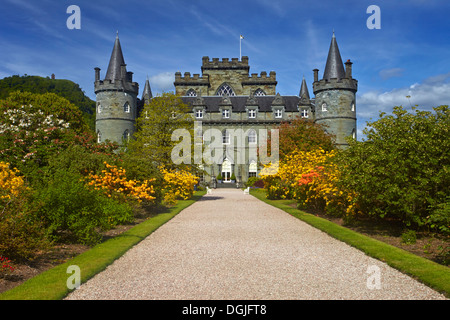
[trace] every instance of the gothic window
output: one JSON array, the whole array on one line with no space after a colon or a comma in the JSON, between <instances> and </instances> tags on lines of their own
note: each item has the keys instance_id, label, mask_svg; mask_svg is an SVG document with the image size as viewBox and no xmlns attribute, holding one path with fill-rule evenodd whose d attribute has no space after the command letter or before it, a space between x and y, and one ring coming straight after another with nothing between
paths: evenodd
<instances>
[{"instance_id":1,"label":"gothic window","mask_svg":"<svg viewBox=\"0 0 450 320\"><path fill-rule=\"evenodd\" d=\"M123 139L127 141L129 140L130 134L128 129L126 129L123 134Z\"/></svg>"},{"instance_id":2,"label":"gothic window","mask_svg":"<svg viewBox=\"0 0 450 320\"><path fill-rule=\"evenodd\" d=\"M97 142L100 143L102 142L102 138L101 133L99 130L97 133Z\"/></svg>"},{"instance_id":3,"label":"gothic window","mask_svg":"<svg viewBox=\"0 0 450 320\"><path fill-rule=\"evenodd\" d=\"M264 96L266 95L264 91L262 89L258 89L254 92L254 96Z\"/></svg>"},{"instance_id":4,"label":"gothic window","mask_svg":"<svg viewBox=\"0 0 450 320\"><path fill-rule=\"evenodd\" d=\"M201 109L196 109L195 112L195 117L198 118L203 118L203 110Z\"/></svg>"},{"instance_id":5,"label":"gothic window","mask_svg":"<svg viewBox=\"0 0 450 320\"><path fill-rule=\"evenodd\" d=\"M275 118L282 118L282 110L280 109L276 109L275 112Z\"/></svg>"},{"instance_id":6,"label":"gothic window","mask_svg":"<svg viewBox=\"0 0 450 320\"><path fill-rule=\"evenodd\" d=\"M252 129L251 131L250 129L248 136L248 140L249 144L256 144L257 142L257 136L256 131Z\"/></svg>"},{"instance_id":7,"label":"gothic window","mask_svg":"<svg viewBox=\"0 0 450 320\"><path fill-rule=\"evenodd\" d=\"M223 137L222 135L223 140L223 144L230 144L230 132L228 130L224 130L223 133Z\"/></svg>"},{"instance_id":8,"label":"gothic window","mask_svg":"<svg viewBox=\"0 0 450 320\"><path fill-rule=\"evenodd\" d=\"M124 105L124 112L126 113L130 113L130 106L128 102L127 101Z\"/></svg>"},{"instance_id":9,"label":"gothic window","mask_svg":"<svg viewBox=\"0 0 450 320\"><path fill-rule=\"evenodd\" d=\"M189 89L186 94L186 96L191 97L197 97L197 94L195 90L193 89Z\"/></svg>"},{"instance_id":10,"label":"gothic window","mask_svg":"<svg viewBox=\"0 0 450 320\"><path fill-rule=\"evenodd\" d=\"M328 104L324 103L322 105L322 111L325 112L327 111L327 105Z\"/></svg>"},{"instance_id":11,"label":"gothic window","mask_svg":"<svg viewBox=\"0 0 450 320\"><path fill-rule=\"evenodd\" d=\"M256 118L256 111L255 109L251 109L249 110L248 111L248 117L251 118Z\"/></svg>"},{"instance_id":12,"label":"gothic window","mask_svg":"<svg viewBox=\"0 0 450 320\"><path fill-rule=\"evenodd\" d=\"M227 84L225 82L217 91L217 95L220 96L228 95L229 96L235 96L234 90Z\"/></svg>"},{"instance_id":13,"label":"gothic window","mask_svg":"<svg viewBox=\"0 0 450 320\"><path fill-rule=\"evenodd\" d=\"M230 116L230 110L226 109L224 109L223 108L222 113L223 118L229 118Z\"/></svg>"}]
</instances>

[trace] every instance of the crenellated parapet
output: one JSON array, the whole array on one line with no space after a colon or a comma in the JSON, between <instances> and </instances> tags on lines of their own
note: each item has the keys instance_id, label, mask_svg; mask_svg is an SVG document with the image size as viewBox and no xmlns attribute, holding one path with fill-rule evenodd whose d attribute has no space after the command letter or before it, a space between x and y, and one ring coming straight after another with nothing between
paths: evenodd
<instances>
[{"instance_id":1,"label":"crenellated parapet","mask_svg":"<svg viewBox=\"0 0 450 320\"><path fill-rule=\"evenodd\" d=\"M250 69L248 56L243 56L240 61L238 58L231 58L231 60L228 58L222 58L221 60L218 58L213 58L211 59L207 56L202 57L202 72L206 70L226 70L230 69L237 70L244 70L248 71Z\"/></svg>"}]
</instances>

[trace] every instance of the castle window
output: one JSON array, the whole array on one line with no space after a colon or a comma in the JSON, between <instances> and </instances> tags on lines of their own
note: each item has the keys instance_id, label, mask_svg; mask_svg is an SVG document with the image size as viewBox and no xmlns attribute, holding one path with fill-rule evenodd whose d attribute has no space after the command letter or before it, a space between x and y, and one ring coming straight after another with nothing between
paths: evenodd
<instances>
[{"instance_id":1,"label":"castle window","mask_svg":"<svg viewBox=\"0 0 450 320\"><path fill-rule=\"evenodd\" d=\"M124 112L126 113L130 113L130 106L128 102L127 101L124 105Z\"/></svg>"},{"instance_id":2,"label":"castle window","mask_svg":"<svg viewBox=\"0 0 450 320\"><path fill-rule=\"evenodd\" d=\"M201 109L196 109L195 112L195 117L198 118L203 118L203 110Z\"/></svg>"},{"instance_id":3,"label":"castle window","mask_svg":"<svg viewBox=\"0 0 450 320\"><path fill-rule=\"evenodd\" d=\"M124 131L123 135L123 139L127 141L129 140L130 136L129 130L128 129Z\"/></svg>"},{"instance_id":4,"label":"castle window","mask_svg":"<svg viewBox=\"0 0 450 320\"><path fill-rule=\"evenodd\" d=\"M97 142L100 143L102 142L102 138L101 133L99 130L97 133Z\"/></svg>"},{"instance_id":5,"label":"castle window","mask_svg":"<svg viewBox=\"0 0 450 320\"><path fill-rule=\"evenodd\" d=\"M257 136L256 131L252 129L251 131L250 129L248 136L248 140L249 144L256 144L257 142Z\"/></svg>"},{"instance_id":6,"label":"castle window","mask_svg":"<svg viewBox=\"0 0 450 320\"><path fill-rule=\"evenodd\" d=\"M223 144L230 144L230 132L228 130L224 130L223 133Z\"/></svg>"},{"instance_id":7,"label":"castle window","mask_svg":"<svg viewBox=\"0 0 450 320\"><path fill-rule=\"evenodd\" d=\"M355 104L356 103L352 102L351 109L351 111L355 111Z\"/></svg>"},{"instance_id":8,"label":"castle window","mask_svg":"<svg viewBox=\"0 0 450 320\"><path fill-rule=\"evenodd\" d=\"M324 103L322 105L322 111L325 112L327 111L327 105L328 104Z\"/></svg>"},{"instance_id":9,"label":"castle window","mask_svg":"<svg viewBox=\"0 0 450 320\"><path fill-rule=\"evenodd\" d=\"M229 96L235 96L234 90L227 84L223 84L217 91L217 95L220 96L228 95Z\"/></svg>"},{"instance_id":10,"label":"castle window","mask_svg":"<svg viewBox=\"0 0 450 320\"><path fill-rule=\"evenodd\" d=\"M249 165L249 172L248 176L251 177L256 177L257 175L257 165L256 161L252 160Z\"/></svg>"},{"instance_id":11,"label":"castle window","mask_svg":"<svg viewBox=\"0 0 450 320\"><path fill-rule=\"evenodd\" d=\"M356 131L354 128L352 131L352 138L356 140Z\"/></svg>"},{"instance_id":12,"label":"castle window","mask_svg":"<svg viewBox=\"0 0 450 320\"><path fill-rule=\"evenodd\" d=\"M256 118L256 111L255 109L251 109L249 110L248 111L248 117L251 118Z\"/></svg>"},{"instance_id":13,"label":"castle window","mask_svg":"<svg viewBox=\"0 0 450 320\"><path fill-rule=\"evenodd\" d=\"M230 116L230 110L226 109L223 109L222 112L222 117L225 118L229 118Z\"/></svg>"},{"instance_id":14,"label":"castle window","mask_svg":"<svg viewBox=\"0 0 450 320\"><path fill-rule=\"evenodd\" d=\"M258 89L254 92L254 96L264 96L266 95L264 91L262 89Z\"/></svg>"},{"instance_id":15,"label":"castle window","mask_svg":"<svg viewBox=\"0 0 450 320\"><path fill-rule=\"evenodd\" d=\"M304 118L308 118L308 110L306 109L301 109L301 117Z\"/></svg>"},{"instance_id":16,"label":"castle window","mask_svg":"<svg viewBox=\"0 0 450 320\"><path fill-rule=\"evenodd\" d=\"M189 89L186 94L186 96L191 97L197 97L197 94L195 90L193 89Z\"/></svg>"},{"instance_id":17,"label":"castle window","mask_svg":"<svg viewBox=\"0 0 450 320\"><path fill-rule=\"evenodd\" d=\"M276 109L275 112L275 118L282 118L282 110L280 109Z\"/></svg>"},{"instance_id":18,"label":"castle window","mask_svg":"<svg viewBox=\"0 0 450 320\"><path fill-rule=\"evenodd\" d=\"M102 112L102 107L100 103L98 103L97 108L97 112L100 113Z\"/></svg>"}]
</instances>

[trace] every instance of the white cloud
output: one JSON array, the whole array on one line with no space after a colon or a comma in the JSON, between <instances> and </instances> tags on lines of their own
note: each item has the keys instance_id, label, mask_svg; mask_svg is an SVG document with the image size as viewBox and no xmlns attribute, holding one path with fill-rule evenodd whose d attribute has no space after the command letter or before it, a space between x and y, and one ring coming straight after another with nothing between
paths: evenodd
<instances>
[{"instance_id":1,"label":"white cloud","mask_svg":"<svg viewBox=\"0 0 450 320\"><path fill-rule=\"evenodd\" d=\"M152 90L152 94L166 92L170 91L174 91L174 85L173 85L175 78L174 74L176 73L174 72L164 72L150 77L149 80Z\"/></svg>"},{"instance_id":2,"label":"white cloud","mask_svg":"<svg viewBox=\"0 0 450 320\"><path fill-rule=\"evenodd\" d=\"M371 91L364 93L358 97L358 117L377 119L380 111L384 112L391 113L394 106L403 106L406 110L413 106L418 105L419 110L430 110L434 107L441 105L450 105L450 73L434 75L422 81L422 83L415 83L407 87L397 88L387 92Z\"/></svg>"},{"instance_id":3,"label":"white cloud","mask_svg":"<svg viewBox=\"0 0 450 320\"><path fill-rule=\"evenodd\" d=\"M393 68L389 69L384 69L379 72L380 77L384 80L394 77L401 77L403 73L404 69L400 68Z\"/></svg>"}]
</instances>

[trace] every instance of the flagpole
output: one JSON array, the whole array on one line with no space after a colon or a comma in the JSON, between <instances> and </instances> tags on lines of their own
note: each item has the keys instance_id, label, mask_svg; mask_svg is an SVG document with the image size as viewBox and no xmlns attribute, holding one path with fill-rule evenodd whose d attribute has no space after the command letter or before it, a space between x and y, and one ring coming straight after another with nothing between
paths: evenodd
<instances>
[{"instance_id":1,"label":"flagpole","mask_svg":"<svg viewBox=\"0 0 450 320\"><path fill-rule=\"evenodd\" d=\"M242 60L241 45L242 39L244 39L244 38L241 34L240 36L240 60Z\"/></svg>"}]
</instances>

